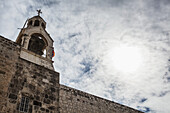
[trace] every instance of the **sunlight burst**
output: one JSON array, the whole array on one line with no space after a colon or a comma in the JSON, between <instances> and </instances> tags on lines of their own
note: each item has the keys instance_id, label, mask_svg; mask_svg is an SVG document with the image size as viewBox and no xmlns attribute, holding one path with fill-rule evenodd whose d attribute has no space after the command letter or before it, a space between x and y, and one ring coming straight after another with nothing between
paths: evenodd
<instances>
[{"instance_id":1,"label":"sunlight burst","mask_svg":"<svg viewBox=\"0 0 170 113\"><path fill-rule=\"evenodd\" d=\"M121 46L122 47L118 47L112 50L111 54L111 58L113 63L113 66L118 70L122 72L133 72L137 71L137 69L141 66L142 60L142 56L139 48L135 47Z\"/></svg>"}]
</instances>

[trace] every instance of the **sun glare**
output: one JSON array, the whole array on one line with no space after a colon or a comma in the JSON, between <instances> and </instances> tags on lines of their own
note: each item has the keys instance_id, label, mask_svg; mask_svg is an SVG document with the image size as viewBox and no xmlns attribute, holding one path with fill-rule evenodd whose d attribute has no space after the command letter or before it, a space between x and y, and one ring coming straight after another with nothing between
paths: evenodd
<instances>
[{"instance_id":1,"label":"sun glare","mask_svg":"<svg viewBox=\"0 0 170 113\"><path fill-rule=\"evenodd\" d=\"M113 65L118 71L125 72L132 72L137 71L140 66L142 62L142 58L141 53L139 49L140 48L135 47L121 46L122 47L118 47L112 50L111 52L111 56L110 56L112 60L113 64Z\"/></svg>"}]
</instances>

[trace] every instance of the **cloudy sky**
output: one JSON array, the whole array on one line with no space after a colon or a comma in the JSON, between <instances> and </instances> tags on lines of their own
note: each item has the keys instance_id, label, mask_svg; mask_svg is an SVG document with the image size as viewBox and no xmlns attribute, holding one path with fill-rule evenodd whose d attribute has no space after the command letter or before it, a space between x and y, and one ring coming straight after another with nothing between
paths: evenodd
<instances>
[{"instance_id":1,"label":"cloudy sky","mask_svg":"<svg viewBox=\"0 0 170 113\"><path fill-rule=\"evenodd\" d=\"M170 33L170 0L0 0L0 35L15 41L16 38L20 30L18 29L23 27L25 20L37 14L36 10L41 9L43 13L41 15L47 23L47 30L54 40L54 45L56 56L53 58L56 71L60 72L60 82L65 85L93 94L134 108L149 113L170 113L170 59Z\"/></svg>"}]
</instances>

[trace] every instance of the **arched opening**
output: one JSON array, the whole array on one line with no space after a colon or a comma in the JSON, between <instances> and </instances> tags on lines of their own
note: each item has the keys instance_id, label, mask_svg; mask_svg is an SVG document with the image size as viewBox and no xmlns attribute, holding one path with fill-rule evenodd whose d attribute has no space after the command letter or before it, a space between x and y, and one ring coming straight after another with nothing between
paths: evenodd
<instances>
[{"instance_id":1,"label":"arched opening","mask_svg":"<svg viewBox=\"0 0 170 113\"><path fill-rule=\"evenodd\" d=\"M42 28L46 29L45 28L45 24L43 23L41 24Z\"/></svg>"},{"instance_id":2,"label":"arched opening","mask_svg":"<svg viewBox=\"0 0 170 113\"><path fill-rule=\"evenodd\" d=\"M28 22L28 25L32 25L32 20Z\"/></svg>"},{"instance_id":3,"label":"arched opening","mask_svg":"<svg viewBox=\"0 0 170 113\"><path fill-rule=\"evenodd\" d=\"M31 35L31 38L29 42L28 49L29 50L37 54L42 56L43 54L44 56L44 51L46 47L46 44L43 39L42 35L38 34L35 34Z\"/></svg>"},{"instance_id":4,"label":"arched opening","mask_svg":"<svg viewBox=\"0 0 170 113\"><path fill-rule=\"evenodd\" d=\"M34 25L35 26L39 26L39 20L35 20Z\"/></svg>"}]
</instances>

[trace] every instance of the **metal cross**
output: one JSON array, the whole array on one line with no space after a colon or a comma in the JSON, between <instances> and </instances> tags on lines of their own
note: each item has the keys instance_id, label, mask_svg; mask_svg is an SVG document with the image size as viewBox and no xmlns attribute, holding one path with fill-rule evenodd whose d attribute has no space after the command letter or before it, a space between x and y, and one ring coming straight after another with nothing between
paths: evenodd
<instances>
[{"instance_id":1,"label":"metal cross","mask_svg":"<svg viewBox=\"0 0 170 113\"><path fill-rule=\"evenodd\" d=\"M38 11L37 9L38 15L39 16L40 16L41 12L42 14L41 9L39 9Z\"/></svg>"}]
</instances>

